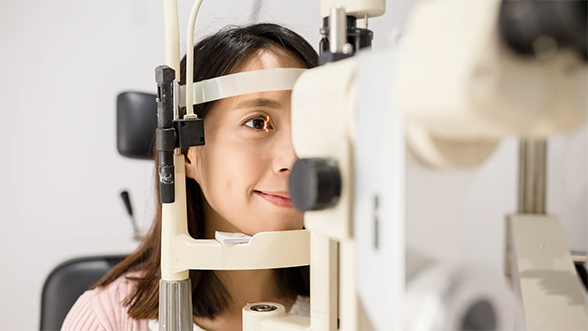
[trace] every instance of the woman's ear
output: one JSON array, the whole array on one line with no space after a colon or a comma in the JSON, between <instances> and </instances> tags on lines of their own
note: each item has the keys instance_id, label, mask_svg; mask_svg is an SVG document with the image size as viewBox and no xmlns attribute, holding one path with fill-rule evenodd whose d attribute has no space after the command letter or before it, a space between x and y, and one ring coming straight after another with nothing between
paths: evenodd
<instances>
[{"instance_id":1,"label":"woman's ear","mask_svg":"<svg viewBox=\"0 0 588 331\"><path fill-rule=\"evenodd\" d=\"M196 147L189 147L185 153L184 151L185 159L185 166L186 176L199 182L199 173L197 163L198 165L198 160L199 154Z\"/></svg>"}]
</instances>

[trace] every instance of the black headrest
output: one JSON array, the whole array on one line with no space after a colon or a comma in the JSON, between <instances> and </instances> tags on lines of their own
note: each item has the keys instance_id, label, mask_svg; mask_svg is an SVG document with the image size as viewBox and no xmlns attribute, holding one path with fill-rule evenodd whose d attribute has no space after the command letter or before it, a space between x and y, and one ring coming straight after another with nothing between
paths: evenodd
<instances>
[{"instance_id":1,"label":"black headrest","mask_svg":"<svg viewBox=\"0 0 588 331\"><path fill-rule=\"evenodd\" d=\"M155 131L157 126L157 108L156 95L152 94L137 92L123 92L118 95L117 100L117 148L119 153L123 156L136 159L153 159L152 149L154 142Z\"/></svg>"}]
</instances>

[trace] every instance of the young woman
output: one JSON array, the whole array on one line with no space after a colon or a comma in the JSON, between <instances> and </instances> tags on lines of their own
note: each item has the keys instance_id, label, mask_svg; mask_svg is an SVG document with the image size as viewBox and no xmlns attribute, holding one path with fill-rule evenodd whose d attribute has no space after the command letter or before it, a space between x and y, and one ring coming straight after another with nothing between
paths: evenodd
<instances>
[{"instance_id":1,"label":"young woman","mask_svg":"<svg viewBox=\"0 0 588 331\"><path fill-rule=\"evenodd\" d=\"M303 228L303 215L294 209L289 198L287 180L296 158L291 139L290 120L290 103L291 91L272 91L242 95L194 106L194 112L204 119L206 145L199 147L192 147L183 151L186 158L186 184L188 207L188 229L193 238L213 239L215 231L240 232L252 235L262 231L290 230ZM113 269L91 289L80 297L65 319L62 330L88 331L92 330L148 330L158 317L160 266L161 209L159 202L153 227L138 249ZM219 271L190 271L195 330L240 330L242 326L241 308L250 302L270 301L283 304L290 313L309 316L309 282L308 267L271 270ZM311 46L300 36L288 29L274 24L257 24L252 26L227 28L199 42L194 48L194 82L238 72L278 68L311 68L317 65L318 56ZM185 57L181 64L181 84L185 84Z\"/></svg>"}]
</instances>

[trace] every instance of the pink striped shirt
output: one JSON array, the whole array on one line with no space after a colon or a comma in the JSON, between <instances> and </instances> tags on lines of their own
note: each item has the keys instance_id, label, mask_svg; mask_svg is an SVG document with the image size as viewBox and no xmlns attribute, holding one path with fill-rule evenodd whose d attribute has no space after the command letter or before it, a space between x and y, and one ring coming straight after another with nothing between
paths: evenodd
<instances>
[{"instance_id":1,"label":"pink striped shirt","mask_svg":"<svg viewBox=\"0 0 588 331\"><path fill-rule=\"evenodd\" d=\"M126 297L131 293L133 286L133 282L124 276L119 278L105 287L87 291L79 298L69 312L64 321L62 327L61 331L114 331L118 330L133 331L148 331L148 320L136 320L130 317L127 312L128 308L122 304Z\"/></svg>"},{"instance_id":2,"label":"pink striped shirt","mask_svg":"<svg viewBox=\"0 0 588 331\"><path fill-rule=\"evenodd\" d=\"M149 320L136 320L130 317L127 312L128 308L122 304L125 299L131 292L134 286L132 281L123 276L106 286L85 292L76 302L64 320L61 331L149 331ZM297 300L288 313L307 317L310 317L310 312L309 297L298 296ZM194 324L194 330L203 330L195 324Z\"/></svg>"}]
</instances>

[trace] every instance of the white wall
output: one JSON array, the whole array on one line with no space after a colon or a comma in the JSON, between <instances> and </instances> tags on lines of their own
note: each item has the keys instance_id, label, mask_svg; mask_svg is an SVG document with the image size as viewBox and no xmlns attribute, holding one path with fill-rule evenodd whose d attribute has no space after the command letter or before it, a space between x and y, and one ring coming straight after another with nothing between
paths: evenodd
<instances>
[{"instance_id":1,"label":"white wall","mask_svg":"<svg viewBox=\"0 0 588 331\"><path fill-rule=\"evenodd\" d=\"M79 256L129 252L135 247L130 224L119 195L122 189L129 189L138 220L147 227L153 214L152 166L149 162L124 159L116 153L115 130L115 97L123 90L153 91L155 86L153 71L157 65L164 63L162 1L43 1L1 0L0 5L0 172L3 176L0 182L0 330L33 330L38 328L40 296L44 279L55 266L67 259ZM481 168L467 171L441 172L425 168L411 161L408 167L408 243L428 250L437 257L475 259L501 269L503 215L516 209L516 141L509 139L502 143L496 152ZM548 210L559 213L571 248L586 250L587 198L587 131L585 126L582 131L555 139L550 145ZM314 45L318 45L320 24L318 0L264 0L260 13L260 20L283 23L305 36ZM250 18L255 1L234 0L216 1L204 1L197 23L196 39L227 24L246 23ZM404 24L412 1L389 1L386 16L371 21L369 27L375 31L374 49L385 47L388 31ZM179 0L181 40L185 41L185 31L192 0Z\"/></svg>"}]
</instances>

